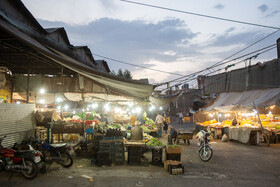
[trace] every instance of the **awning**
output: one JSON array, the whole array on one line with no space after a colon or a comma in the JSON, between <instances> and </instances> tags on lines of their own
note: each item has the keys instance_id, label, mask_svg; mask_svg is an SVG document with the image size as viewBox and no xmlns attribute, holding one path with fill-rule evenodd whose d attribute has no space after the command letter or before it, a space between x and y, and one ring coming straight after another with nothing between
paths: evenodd
<instances>
[{"instance_id":1,"label":"awning","mask_svg":"<svg viewBox=\"0 0 280 187\"><path fill-rule=\"evenodd\" d=\"M274 88L276 89L255 90L250 91L238 92L221 93L216 99L212 105L205 108L202 110L209 111L213 110L224 111L232 111L241 110L252 109L254 106L254 102L257 108L258 107L267 107L272 105L276 105L280 108L280 88Z\"/></svg>"},{"instance_id":2,"label":"awning","mask_svg":"<svg viewBox=\"0 0 280 187\"><path fill-rule=\"evenodd\" d=\"M91 79L104 85L108 88L116 92L120 95L133 97L142 100L146 100L152 93L154 89L152 85L140 83L136 81L124 79L111 75L107 73L101 72L83 64L72 58L38 41L33 37L25 33L15 26L12 21L8 18L0 14L0 27L6 31L31 48L37 51L43 55L54 61L58 64L63 66L71 70Z\"/></svg>"}]
</instances>

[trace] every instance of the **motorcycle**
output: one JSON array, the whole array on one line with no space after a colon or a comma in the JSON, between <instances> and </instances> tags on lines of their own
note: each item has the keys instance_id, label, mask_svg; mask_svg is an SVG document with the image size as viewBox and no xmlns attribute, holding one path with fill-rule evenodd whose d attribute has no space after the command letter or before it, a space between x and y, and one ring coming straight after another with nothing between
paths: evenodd
<instances>
[{"instance_id":1,"label":"motorcycle","mask_svg":"<svg viewBox=\"0 0 280 187\"><path fill-rule=\"evenodd\" d=\"M212 158L213 154L213 150L211 146L209 145L210 139L210 135L209 133L204 131L205 130L201 130L198 139L199 142L197 143L199 147L199 155L201 160L205 162L209 161Z\"/></svg>"},{"instance_id":2,"label":"motorcycle","mask_svg":"<svg viewBox=\"0 0 280 187\"><path fill-rule=\"evenodd\" d=\"M3 139L7 136L2 137L4 138L0 138L0 173L1 171L14 172L20 172L24 178L29 179L34 179L38 174L38 169L37 165L41 160L41 153L33 150L16 151L16 150L2 147L2 143Z\"/></svg>"},{"instance_id":3,"label":"motorcycle","mask_svg":"<svg viewBox=\"0 0 280 187\"><path fill-rule=\"evenodd\" d=\"M66 143L56 144L51 144L38 140L39 139L30 138L29 140L29 144L35 149L41 151L43 156L42 155L42 160L47 164L51 164L54 162L56 162L66 168L68 168L72 166L73 164L73 159L70 153L70 152L72 148L67 146Z\"/></svg>"}]
</instances>

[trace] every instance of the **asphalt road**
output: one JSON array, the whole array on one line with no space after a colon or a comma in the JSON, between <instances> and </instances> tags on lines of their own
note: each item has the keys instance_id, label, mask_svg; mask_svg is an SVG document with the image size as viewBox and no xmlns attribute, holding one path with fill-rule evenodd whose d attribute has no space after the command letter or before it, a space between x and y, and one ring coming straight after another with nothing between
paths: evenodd
<instances>
[{"instance_id":1,"label":"asphalt road","mask_svg":"<svg viewBox=\"0 0 280 187\"><path fill-rule=\"evenodd\" d=\"M280 145L273 145L267 148L265 144L256 146L243 144L236 142L225 142L215 141L211 143L215 154L209 162L203 162L199 159L198 152L198 148L196 144L196 139L192 139L190 145L182 144L183 148L182 161L185 169L185 173L181 175L171 175L162 168L164 167L153 166L148 163L151 161L151 152L145 153L148 162L140 166L131 166L127 165L106 167L98 167L90 164L90 159L75 158L73 167L67 169L55 164L51 166L46 174L39 174L38 177L31 181L24 179L21 175L16 173L9 181L9 173L0 173L0 186L57 186L61 187L80 186L129 186L162 186L166 187L181 186L269 186L279 186L280 178L280 164L279 160L280 154ZM192 129L191 124L184 124L180 125L173 125L177 128L187 128ZM161 140L167 142L165 135Z\"/></svg>"}]
</instances>

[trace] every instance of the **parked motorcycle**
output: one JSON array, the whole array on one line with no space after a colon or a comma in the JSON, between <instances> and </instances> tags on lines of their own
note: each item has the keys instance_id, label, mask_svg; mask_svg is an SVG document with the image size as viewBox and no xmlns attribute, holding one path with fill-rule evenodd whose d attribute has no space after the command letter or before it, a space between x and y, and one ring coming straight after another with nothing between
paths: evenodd
<instances>
[{"instance_id":1,"label":"parked motorcycle","mask_svg":"<svg viewBox=\"0 0 280 187\"><path fill-rule=\"evenodd\" d=\"M27 179L34 179L38 174L38 169L37 165L41 160L40 155L41 157L41 153L33 150L16 151L12 149L5 148L1 145L3 140L6 136L2 137L4 138L0 138L0 173L1 171L14 172L19 172Z\"/></svg>"},{"instance_id":2,"label":"parked motorcycle","mask_svg":"<svg viewBox=\"0 0 280 187\"><path fill-rule=\"evenodd\" d=\"M51 163L56 162L66 168L68 168L72 166L73 164L73 159L70 153L70 152L72 148L67 146L66 143L56 144L51 144L44 142L40 140L36 140L35 138L30 138L29 140L29 144L37 150L41 151L43 155L42 158L43 161L48 164L53 164Z\"/></svg>"},{"instance_id":3,"label":"parked motorcycle","mask_svg":"<svg viewBox=\"0 0 280 187\"><path fill-rule=\"evenodd\" d=\"M37 163L36 164L38 168L40 173L46 173L47 169L46 164L43 160L43 158L42 160L43 155L40 151L36 150L31 146L32 145L27 144L24 140L21 144L15 143L12 148L12 149L17 151L22 150L20 151L25 150L31 150L33 151L35 155L40 155L41 159L41 161Z\"/></svg>"},{"instance_id":4,"label":"parked motorcycle","mask_svg":"<svg viewBox=\"0 0 280 187\"><path fill-rule=\"evenodd\" d=\"M213 154L213 150L211 146L209 145L210 139L210 135L209 133L204 131L205 130L201 130L198 139L199 142L197 143L199 147L199 155L201 160L205 162L209 161L212 158Z\"/></svg>"}]
</instances>

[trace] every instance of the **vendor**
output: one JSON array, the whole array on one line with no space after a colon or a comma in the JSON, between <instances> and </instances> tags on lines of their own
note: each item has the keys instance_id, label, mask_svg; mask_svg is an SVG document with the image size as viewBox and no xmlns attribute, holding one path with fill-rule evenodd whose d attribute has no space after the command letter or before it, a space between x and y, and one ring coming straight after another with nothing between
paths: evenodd
<instances>
[{"instance_id":1,"label":"vendor","mask_svg":"<svg viewBox=\"0 0 280 187\"><path fill-rule=\"evenodd\" d=\"M235 115L232 121L232 126L236 126L237 125L237 121Z\"/></svg>"},{"instance_id":2,"label":"vendor","mask_svg":"<svg viewBox=\"0 0 280 187\"><path fill-rule=\"evenodd\" d=\"M170 131L170 136L172 144L174 143L175 145L177 138L178 134L176 130L173 126L170 125L169 127Z\"/></svg>"},{"instance_id":3,"label":"vendor","mask_svg":"<svg viewBox=\"0 0 280 187\"><path fill-rule=\"evenodd\" d=\"M136 120L135 125L131 130L131 140L136 140L134 141L141 140L143 139L143 130L140 126L141 124L138 120L137 122Z\"/></svg>"},{"instance_id":4,"label":"vendor","mask_svg":"<svg viewBox=\"0 0 280 187\"><path fill-rule=\"evenodd\" d=\"M131 130L131 140L137 141L139 140L143 140L143 130L140 126L141 124L138 120L137 122L136 120L135 125ZM141 158L145 158L144 156L145 148L142 148L141 154Z\"/></svg>"}]
</instances>

